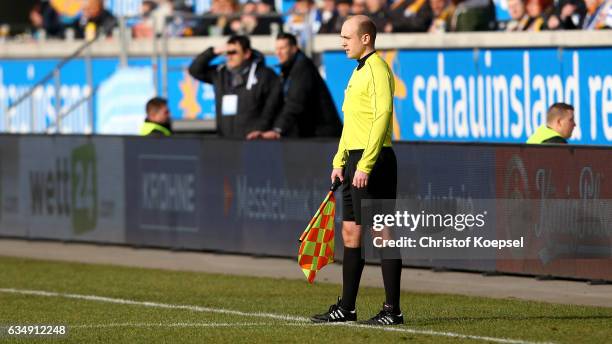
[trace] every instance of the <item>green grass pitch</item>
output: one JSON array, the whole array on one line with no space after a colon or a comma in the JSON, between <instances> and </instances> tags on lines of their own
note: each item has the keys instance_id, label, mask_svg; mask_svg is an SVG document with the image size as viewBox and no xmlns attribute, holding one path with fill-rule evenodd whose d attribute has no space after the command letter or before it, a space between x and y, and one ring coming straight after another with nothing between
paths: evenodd
<instances>
[{"instance_id":1,"label":"green grass pitch","mask_svg":"<svg viewBox=\"0 0 612 344\"><path fill-rule=\"evenodd\" d=\"M0 342L15 343L209 343L363 343L485 343L489 342L512 343L526 342L581 343L612 343L612 309L450 295L403 292L402 303L406 324L389 330L371 327L323 325L313 325L306 321L307 316L326 310L340 292L340 285L321 283L309 286L305 281L247 277L44 261L0 257ZM44 337L7 336L8 325L66 325L69 333L63 337ZM383 289L361 288L356 311L361 320L378 312L384 298ZM56 293L45 295L23 294L24 289ZM65 294L105 297L109 299L69 297ZM468 338L456 335L473 336Z\"/></svg>"}]
</instances>

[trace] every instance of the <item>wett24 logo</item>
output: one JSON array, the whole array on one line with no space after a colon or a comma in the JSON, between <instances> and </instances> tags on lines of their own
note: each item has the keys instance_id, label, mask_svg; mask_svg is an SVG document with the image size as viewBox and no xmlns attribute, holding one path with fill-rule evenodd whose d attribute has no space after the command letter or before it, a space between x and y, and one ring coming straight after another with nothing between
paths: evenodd
<instances>
[{"instance_id":1,"label":"wett24 logo","mask_svg":"<svg viewBox=\"0 0 612 344\"><path fill-rule=\"evenodd\" d=\"M95 147L92 143L76 147L68 154L56 154L48 159L37 164L38 168L29 171L29 179L31 203L31 215L36 216L54 218L71 218L73 231L78 235L96 229L98 214L98 201L96 157Z\"/></svg>"}]
</instances>

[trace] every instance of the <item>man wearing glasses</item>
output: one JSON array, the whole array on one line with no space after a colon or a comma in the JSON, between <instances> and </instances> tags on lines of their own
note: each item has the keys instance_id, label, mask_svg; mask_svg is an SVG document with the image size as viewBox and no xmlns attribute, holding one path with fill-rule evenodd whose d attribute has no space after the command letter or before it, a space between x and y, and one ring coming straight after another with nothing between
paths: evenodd
<instances>
[{"instance_id":1,"label":"man wearing glasses","mask_svg":"<svg viewBox=\"0 0 612 344\"><path fill-rule=\"evenodd\" d=\"M280 96L280 82L273 70L265 66L264 56L259 52L251 48L250 41L247 36L231 36L224 47L210 47L194 59L189 68L189 73L196 79L213 85L215 90L216 118L218 131L221 136L232 138L257 138L268 128L276 113ZM226 61L221 64L210 64L218 55L225 55Z\"/></svg>"}]
</instances>

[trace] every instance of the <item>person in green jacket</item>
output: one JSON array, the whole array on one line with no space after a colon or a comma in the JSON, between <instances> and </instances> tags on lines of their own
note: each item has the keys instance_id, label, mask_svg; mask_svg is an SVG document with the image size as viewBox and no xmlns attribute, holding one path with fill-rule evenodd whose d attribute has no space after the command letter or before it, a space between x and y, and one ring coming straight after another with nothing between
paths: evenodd
<instances>
[{"instance_id":1,"label":"person in green jacket","mask_svg":"<svg viewBox=\"0 0 612 344\"><path fill-rule=\"evenodd\" d=\"M575 128L574 113L574 106L564 103L555 103L549 107L548 111L547 111L546 124L536 129L535 133L527 141L528 144L567 144L567 140L572 136L573 129Z\"/></svg>"},{"instance_id":2,"label":"person in green jacket","mask_svg":"<svg viewBox=\"0 0 612 344\"><path fill-rule=\"evenodd\" d=\"M146 110L147 116L141 128L140 133L141 136L153 136L160 137L172 135L171 123L170 118L170 113L166 99L158 97L156 97L149 100L146 105Z\"/></svg>"}]
</instances>

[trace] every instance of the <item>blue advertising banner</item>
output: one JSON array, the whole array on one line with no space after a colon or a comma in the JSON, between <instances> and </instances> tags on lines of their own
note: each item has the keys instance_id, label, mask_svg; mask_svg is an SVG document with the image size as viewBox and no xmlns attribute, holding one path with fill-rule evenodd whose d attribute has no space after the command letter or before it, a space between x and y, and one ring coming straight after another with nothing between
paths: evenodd
<instances>
[{"instance_id":1,"label":"blue advertising banner","mask_svg":"<svg viewBox=\"0 0 612 344\"><path fill-rule=\"evenodd\" d=\"M522 143L544 122L547 107L556 101L563 101L574 105L576 126L571 143L584 144L609 145L612 141L612 65L603 61L612 61L612 49L547 49L446 50L385 51L380 53L394 70L396 81L394 138L398 140L431 140L465 142L469 141ZM336 103L340 109L346 82L355 66L354 61L349 61L342 52L329 52L324 54L323 61L329 80L328 84ZM329 71L334 71L332 80Z\"/></svg>"},{"instance_id":2,"label":"blue advertising banner","mask_svg":"<svg viewBox=\"0 0 612 344\"><path fill-rule=\"evenodd\" d=\"M558 100L575 105L576 128L570 142L576 144L609 145L612 141L612 64L604 62L612 60L612 48L570 49L539 49L449 50L418 50L386 51L381 54L394 71L396 84L394 126L394 139L399 140L417 140L463 142L494 142L523 143L544 120L547 107ZM155 92L154 77L143 77L154 72L149 58L132 58L128 63L142 76L140 84L118 72L119 62L117 58L95 58L93 62L94 104L94 133L136 133L137 124L144 116L144 101ZM214 88L194 79L186 72L193 57L174 57L169 59L168 94L173 119L214 119ZM39 60L0 60L0 117L5 118L7 107L52 69L58 61L53 59ZM34 112L34 129L40 131L55 122L55 89L52 82L36 90L33 100L22 103L11 117L10 128L5 128L6 121L0 121L0 127L6 132L28 132ZM329 88L339 109L343 100L344 89L355 66L342 52L326 52L322 59ZM62 69L60 95L62 109L69 108L91 92L85 80L85 62L77 59ZM87 133L92 131L86 101L61 123L64 132ZM129 93L111 91L114 84L130 89ZM267 65L276 67L276 57L267 57Z\"/></svg>"},{"instance_id":3,"label":"blue advertising banner","mask_svg":"<svg viewBox=\"0 0 612 344\"><path fill-rule=\"evenodd\" d=\"M93 132L98 133L129 133L123 129L125 124L118 125L116 130L108 128L108 123L123 115L134 118L134 104L140 101L140 116L136 121L141 122L145 115L143 98L151 96L153 91L151 61L145 58L130 59L130 65L136 69L148 68L152 78L139 78L140 82L131 82L129 86L130 92L125 92L125 88L108 86L121 86L117 81L121 71L118 58L93 58L92 63L94 123L94 129L89 120L88 102L82 102L92 91L87 83L86 74L86 65L84 59L77 59L65 64L60 73L60 104L62 113L75 106L77 107L61 121L62 133L89 133ZM58 59L22 59L18 60L0 60L0 118L5 119L7 108L50 72L59 63ZM12 120L9 128L5 127L6 121L0 121L0 128L5 132L28 132L31 128L31 120L34 119L34 131L43 131L57 122L55 82L52 80L35 91L31 99L19 104L11 116Z\"/></svg>"},{"instance_id":4,"label":"blue advertising banner","mask_svg":"<svg viewBox=\"0 0 612 344\"><path fill-rule=\"evenodd\" d=\"M129 67L121 67L118 58L94 58L92 61L94 98L93 103L94 120L93 127L89 120L87 102L82 102L91 92L86 79L86 65L82 58L70 62L61 70L60 95L62 111L66 111L77 104L76 109L63 119L61 124L63 133L91 133L106 134L138 134L138 129L145 117L145 105L148 99L161 92L161 71L157 70L159 85L154 85L154 69L150 58L130 58L128 62ZM199 82L191 77L186 70L194 57L173 57L168 59L168 100L172 118L185 120L194 119L215 119L214 89L211 85ZM18 60L0 60L0 118L5 119L7 108L52 70L60 60L54 59L22 59ZM31 127L32 115L34 112L34 131L41 131L53 126L57 118L55 105L56 101L54 80L35 91L33 98L21 103L11 116L11 124L6 129L6 120L0 120L0 130L6 132L29 132ZM277 69L278 61L276 57L266 57L266 64Z\"/></svg>"}]
</instances>

